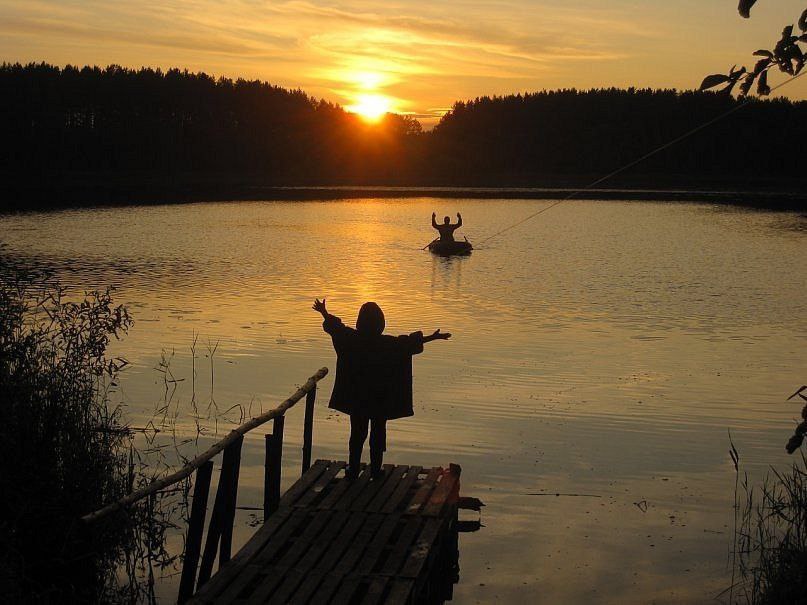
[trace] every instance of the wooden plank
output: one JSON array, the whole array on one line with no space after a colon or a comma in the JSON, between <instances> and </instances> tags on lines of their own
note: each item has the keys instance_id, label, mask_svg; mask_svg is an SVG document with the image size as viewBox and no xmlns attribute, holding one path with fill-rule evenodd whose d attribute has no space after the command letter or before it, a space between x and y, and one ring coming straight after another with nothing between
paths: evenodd
<instances>
[{"instance_id":1,"label":"wooden plank","mask_svg":"<svg viewBox=\"0 0 807 605\"><path fill-rule=\"evenodd\" d=\"M197 587L201 587L210 579L222 535L225 530L231 498L232 482L235 460L234 456L235 452L228 447L225 451L214 503L198 573ZM243 436L239 436L232 444L243 442ZM236 456L240 459L240 446Z\"/></svg>"},{"instance_id":2,"label":"wooden plank","mask_svg":"<svg viewBox=\"0 0 807 605\"><path fill-rule=\"evenodd\" d=\"M325 576L326 575L315 570L307 573L301 572L297 572L302 574L304 580L298 583L297 589L287 602L293 605L303 605L308 603L314 593L319 587Z\"/></svg>"},{"instance_id":3,"label":"wooden plank","mask_svg":"<svg viewBox=\"0 0 807 605\"><path fill-rule=\"evenodd\" d=\"M336 476L347 464L343 462L333 462L321 476L316 481L294 504L295 507L309 506L313 505L314 500L318 499L323 491L333 482Z\"/></svg>"},{"instance_id":4,"label":"wooden plank","mask_svg":"<svg viewBox=\"0 0 807 605\"><path fill-rule=\"evenodd\" d=\"M292 566L302 557L330 520L332 515L328 512L324 511L315 515L306 526L302 534L295 539L292 545L283 555L277 563L268 568L271 572L265 581L260 584L249 597L251 601L262 603L270 597L284 581L285 577Z\"/></svg>"},{"instance_id":5,"label":"wooden plank","mask_svg":"<svg viewBox=\"0 0 807 605\"><path fill-rule=\"evenodd\" d=\"M311 459L313 438L313 422L315 402L317 392L316 383L313 388L308 393L306 397L304 420L303 442L302 449L302 464L301 475L305 473L309 468Z\"/></svg>"},{"instance_id":6,"label":"wooden plank","mask_svg":"<svg viewBox=\"0 0 807 605\"><path fill-rule=\"evenodd\" d=\"M352 602L354 596L358 590L362 581L362 577L358 575L352 574L344 577L337 591L332 598L331 603L333 605L347 605Z\"/></svg>"},{"instance_id":7,"label":"wooden plank","mask_svg":"<svg viewBox=\"0 0 807 605\"><path fill-rule=\"evenodd\" d=\"M334 508L334 506L355 482L343 477L342 479L338 480L337 484L326 496L323 501L319 503L318 508L323 509L329 509Z\"/></svg>"},{"instance_id":8,"label":"wooden plank","mask_svg":"<svg viewBox=\"0 0 807 605\"><path fill-rule=\"evenodd\" d=\"M418 515L409 517L407 522L400 534L397 541L391 550L380 572L386 575L396 575L401 568L408 555L410 547L420 532L422 524L422 517Z\"/></svg>"},{"instance_id":9,"label":"wooden plank","mask_svg":"<svg viewBox=\"0 0 807 605\"><path fill-rule=\"evenodd\" d=\"M444 472L441 480L435 489L422 511L422 514L429 516L438 516L442 511L445 504L449 501L457 486L459 480L459 476L450 472Z\"/></svg>"},{"instance_id":10,"label":"wooden plank","mask_svg":"<svg viewBox=\"0 0 807 605\"><path fill-rule=\"evenodd\" d=\"M232 539L234 521L237 502L238 483L240 470L241 452L243 441L243 436L228 446L224 451L222 465L222 475L220 481L224 481L226 475L227 487L226 496L223 509L222 524L219 553L219 570L231 559Z\"/></svg>"},{"instance_id":11,"label":"wooden plank","mask_svg":"<svg viewBox=\"0 0 807 605\"><path fill-rule=\"evenodd\" d=\"M316 563L315 568L322 572L329 572L334 568L341 558L343 553L353 541L358 532L367 524L367 515L363 513L352 513L336 539L330 545L320 560Z\"/></svg>"},{"instance_id":12,"label":"wooden plank","mask_svg":"<svg viewBox=\"0 0 807 605\"><path fill-rule=\"evenodd\" d=\"M232 580L238 575L254 556L264 548L270 538L280 529L291 514L292 509L280 509L262 526L225 566L206 583L204 587L190 602L195 603L214 603L216 595L221 594Z\"/></svg>"},{"instance_id":13,"label":"wooden plank","mask_svg":"<svg viewBox=\"0 0 807 605\"><path fill-rule=\"evenodd\" d=\"M354 566L363 554L365 549L375 535L382 523L384 516L376 514L368 514L365 522L352 542L342 556L334 568L334 571L345 574L350 572Z\"/></svg>"},{"instance_id":14,"label":"wooden plank","mask_svg":"<svg viewBox=\"0 0 807 605\"><path fill-rule=\"evenodd\" d=\"M241 571L216 602L227 603L237 599L242 592L248 592L261 581L261 576L267 575L271 570L270 564L279 551L285 547L291 537L302 525L308 521L308 515L306 511L297 509L293 512L288 520L265 546L248 564L242 567Z\"/></svg>"},{"instance_id":15,"label":"wooden plank","mask_svg":"<svg viewBox=\"0 0 807 605\"><path fill-rule=\"evenodd\" d=\"M191 511L189 522L179 590L178 601L179 605L183 604L193 595L195 588L196 576L200 555L202 539L213 466L213 461L207 461L197 469L196 474Z\"/></svg>"},{"instance_id":16,"label":"wooden plank","mask_svg":"<svg viewBox=\"0 0 807 605\"><path fill-rule=\"evenodd\" d=\"M350 517L347 511L339 511L332 514L323 511L318 514L330 515L330 522L321 534L312 543L303 556L287 574L287 578L272 597L270 603L284 603L288 602L297 603L306 603L318 586L324 574L312 570L333 543L335 538L338 542L337 534L343 531ZM342 544L345 549L354 532L349 531L345 533L347 542ZM360 528L360 523L355 523L356 531Z\"/></svg>"},{"instance_id":17,"label":"wooden plank","mask_svg":"<svg viewBox=\"0 0 807 605\"><path fill-rule=\"evenodd\" d=\"M348 487L339 500L332 504L332 508L336 510L349 510L353 502L362 492L366 486L370 483L371 471L369 467L365 467L357 479L349 483Z\"/></svg>"},{"instance_id":18,"label":"wooden plank","mask_svg":"<svg viewBox=\"0 0 807 605\"><path fill-rule=\"evenodd\" d=\"M265 444L264 475L263 504L264 520L274 513L272 499L273 471L273 458L275 450L274 437L272 434L265 434Z\"/></svg>"},{"instance_id":19,"label":"wooden plank","mask_svg":"<svg viewBox=\"0 0 807 605\"><path fill-rule=\"evenodd\" d=\"M291 506L299 498L303 495L306 491L333 462L321 459L316 461L304 475L287 490L280 500L280 507L287 506Z\"/></svg>"},{"instance_id":20,"label":"wooden plank","mask_svg":"<svg viewBox=\"0 0 807 605\"><path fill-rule=\"evenodd\" d=\"M459 474L436 466L423 475L421 467L385 465L383 480L370 481L370 468L365 468L355 481L336 479L345 467L345 462L318 460L283 496L280 507L235 557L197 595L199 603L412 603L435 572L439 554L433 550L440 545L451 523L448 505L459 489Z\"/></svg>"},{"instance_id":21,"label":"wooden plank","mask_svg":"<svg viewBox=\"0 0 807 605\"><path fill-rule=\"evenodd\" d=\"M337 511L332 515L330 523L326 529L320 534L319 539L314 542L299 562L295 565L295 569L306 571L312 569L321 558L329 547L334 541L337 534L343 530L349 519L349 513L346 511Z\"/></svg>"},{"instance_id":22,"label":"wooden plank","mask_svg":"<svg viewBox=\"0 0 807 605\"><path fill-rule=\"evenodd\" d=\"M293 601L292 597L296 594L296 591L300 584L311 579L307 573L295 568L289 568L284 571L282 581L270 596L268 600L262 601L271 604L283 605Z\"/></svg>"},{"instance_id":23,"label":"wooden plank","mask_svg":"<svg viewBox=\"0 0 807 605\"><path fill-rule=\"evenodd\" d=\"M278 509L280 500L282 465L283 444L284 434L285 416L281 415L273 419L272 439L267 439L267 446L268 450L267 457L268 470L266 476L265 494L268 496L268 502L265 501L264 506L265 510L271 513Z\"/></svg>"},{"instance_id":24,"label":"wooden plank","mask_svg":"<svg viewBox=\"0 0 807 605\"><path fill-rule=\"evenodd\" d=\"M406 496L414 484L418 479L419 475L422 470L421 466L413 466L408 469L406 476L399 483L392 494L379 511L383 513L390 513L395 511Z\"/></svg>"},{"instance_id":25,"label":"wooden plank","mask_svg":"<svg viewBox=\"0 0 807 605\"><path fill-rule=\"evenodd\" d=\"M372 500L367 504L366 509L371 512L379 512L383 506L398 486L404 474L408 471L409 467L405 465L398 465L393 468L389 477L383 486Z\"/></svg>"},{"instance_id":26,"label":"wooden plank","mask_svg":"<svg viewBox=\"0 0 807 605\"><path fill-rule=\"evenodd\" d=\"M383 477L371 479L369 485L366 485L362 491L350 506L351 510L366 510L367 506L375 496L383 487L390 477L393 465L384 465L382 469Z\"/></svg>"},{"instance_id":27,"label":"wooden plank","mask_svg":"<svg viewBox=\"0 0 807 605\"><path fill-rule=\"evenodd\" d=\"M355 573L368 574L374 570L382 552L388 545L389 538L394 532L401 518L401 514L391 514L393 515L382 516L383 522L377 533L369 544L364 554L356 566Z\"/></svg>"},{"instance_id":28,"label":"wooden plank","mask_svg":"<svg viewBox=\"0 0 807 605\"><path fill-rule=\"evenodd\" d=\"M399 577L413 578L417 578L431 552L432 547L437 539L441 528L446 521L438 518L428 518L425 523L420 535L416 539L402 568L398 574Z\"/></svg>"},{"instance_id":29,"label":"wooden plank","mask_svg":"<svg viewBox=\"0 0 807 605\"><path fill-rule=\"evenodd\" d=\"M439 467L435 467L430 470L405 510L409 513L417 513L428 499L438 479L444 471Z\"/></svg>"},{"instance_id":30,"label":"wooden plank","mask_svg":"<svg viewBox=\"0 0 807 605\"><path fill-rule=\"evenodd\" d=\"M311 605L324 605L330 602L331 598L338 588L343 579L343 575L336 573L327 573L322 582L318 585L317 589L310 599Z\"/></svg>"},{"instance_id":31,"label":"wooden plank","mask_svg":"<svg viewBox=\"0 0 807 605\"><path fill-rule=\"evenodd\" d=\"M389 582L389 578L382 576L375 576L370 582L367 592L362 602L362 605L377 605L382 602L382 599L388 583Z\"/></svg>"},{"instance_id":32,"label":"wooden plank","mask_svg":"<svg viewBox=\"0 0 807 605\"><path fill-rule=\"evenodd\" d=\"M385 600L385 605L407 605L413 601L413 597L412 593L414 588L415 581L407 579L397 578L392 581L390 590Z\"/></svg>"}]
</instances>

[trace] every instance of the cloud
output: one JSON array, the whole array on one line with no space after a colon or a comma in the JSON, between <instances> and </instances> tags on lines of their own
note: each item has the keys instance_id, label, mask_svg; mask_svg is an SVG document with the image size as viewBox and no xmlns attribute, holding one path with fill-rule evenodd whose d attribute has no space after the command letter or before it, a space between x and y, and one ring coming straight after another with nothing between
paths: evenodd
<instances>
[{"instance_id":1,"label":"cloud","mask_svg":"<svg viewBox=\"0 0 807 605\"><path fill-rule=\"evenodd\" d=\"M133 66L187 67L221 75L263 78L284 86L298 87L337 102L350 103L360 91L372 89L398 98L397 108L419 115L433 115L431 108L448 106L456 99L565 85L590 86L628 82L639 85L670 85L671 69L682 62L675 56L680 32L673 18L680 13L655 0L639 4L628 0L564 2L560 0L467 0L461 4L440 0L424 3L411 0L345 0L338 2L323 0L131 0L111 3L105 0L0 0L0 17L5 35L0 39L0 54L4 60L43 60L61 64L78 60L99 64L115 62ZM690 45L686 50L690 58L714 52L706 41L703 48ZM697 15L685 16L691 27L697 27ZM685 69L702 72L690 62ZM653 68L663 63L668 69Z\"/></svg>"}]
</instances>

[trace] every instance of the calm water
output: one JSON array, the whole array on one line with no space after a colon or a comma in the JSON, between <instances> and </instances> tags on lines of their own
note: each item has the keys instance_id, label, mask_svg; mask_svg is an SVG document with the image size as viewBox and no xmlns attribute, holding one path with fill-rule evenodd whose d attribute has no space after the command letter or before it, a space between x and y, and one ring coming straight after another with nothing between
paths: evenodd
<instances>
[{"instance_id":1,"label":"calm water","mask_svg":"<svg viewBox=\"0 0 807 605\"><path fill-rule=\"evenodd\" d=\"M351 324L362 301L375 300L385 309L389 333L440 328L455 335L450 341L430 343L415 361L415 417L390 424L388 462L428 465L456 462L463 467L462 492L485 500L482 531L460 537L461 580L455 591L456 603L521 602L697 603L709 601L728 586L734 471L727 452L729 428L746 469L756 477L769 464L788 464L784 448L800 406L782 400L807 380L807 218L798 214L760 212L708 205L641 202L568 202L484 245L467 258L443 259L418 250L431 239L429 216L463 212L465 234L474 242L552 202L545 201L410 199L209 204L85 210L0 218L0 238L14 256L55 269L65 282L79 289L115 286L117 300L128 305L137 323L116 349L134 364L124 375L119 395L133 424L146 422L163 398L162 375L154 369L165 351L178 384L172 400L181 430L193 434L191 346L196 335L196 398L199 408L224 411L238 403L249 413L275 406L320 366L334 367L334 353L310 302L327 296L329 309ZM345 457L348 422L326 408L331 376L322 385L315 426L315 457ZM261 505L263 445L260 430L247 439L239 505ZM287 422L285 482L291 482L298 467L302 409L294 409ZM238 518L238 543L250 533L247 512ZM172 596L175 578L163 582L163 593ZM218 421L219 435L230 426L224 417ZM238 422L237 408L225 416Z\"/></svg>"}]
</instances>

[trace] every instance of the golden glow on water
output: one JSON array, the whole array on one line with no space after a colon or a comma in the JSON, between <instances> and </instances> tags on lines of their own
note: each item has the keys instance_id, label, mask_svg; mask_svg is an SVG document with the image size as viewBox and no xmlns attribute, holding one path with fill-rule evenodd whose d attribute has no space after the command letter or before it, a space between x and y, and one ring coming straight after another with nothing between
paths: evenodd
<instances>
[{"instance_id":1,"label":"golden glow on water","mask_svg":"<svg viewBox=\"0 0 807 605\"><path fill-rule=\"evenodd\" d=\"M780 401L802 383L807 365L806 219L796 214L756 212L694 204L570 202L478 249L467 259L440 259L418 249L432 239L429 216L463 214L462 233L475 242L550 202L515 200L424 199L199 204L100 209L0 217L0 237L16 258L53 267L67 282L81 289L114 284L118 301L129 304L136 325L114 348L131 361L118 393L133 424L146 420L163 399L163 384L155 368L164 349L179 380L170 409L180 411L179 428L192 436L190 344L198 334L195 386L199 410L242 405L246 414L273 407L320 366L336 367L331 345L310 305L314 297L327 297L329 308L351 325L362 301L375 299L386 312L389 334L441 328L455 334L451 341L430 343L414 363L415 417L390 423L388 462L428 465L458 462L463 468L463 492L485 500L482 532L460 536L460 577L455 603L520 602L702 603L727 587L731 577L725 563L730 540L734 479L725 431L730 428L752 480L770 464L790 464L782 449L799 408ZM333 375L321 385L316 414L314 458L344 458L349 423L325 407ZM259 431L246 439L238 504L261 506L263 438ZM293 409L286 423L285 483L299 472L301 410ZM238 513L236 548L249 534L247 513ZM538 497L528 493L591 493L599 498ZM211 444L213 433L199 440L200 449ZM232 424L219 422L220 437Z\"/></svg>"}]
</instances>

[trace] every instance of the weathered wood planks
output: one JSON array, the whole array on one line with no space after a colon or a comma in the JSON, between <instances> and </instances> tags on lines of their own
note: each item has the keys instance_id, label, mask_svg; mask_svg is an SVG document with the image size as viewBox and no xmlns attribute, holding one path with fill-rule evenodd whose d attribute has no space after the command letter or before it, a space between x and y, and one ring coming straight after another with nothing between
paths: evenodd
<instances>
[{"instance_id":1,"label":"weathered wood planks","mask_svg":"<svg viewBox=\"0 0 807 605\"><path fill-rule=\"evenodd\" d=\"M240 551L191 598L190 603L369 603L392 603L439 602L432 587L452 574L435 573L442 561L448 560L443 549L456 550L456 540L451 539L451 532L456 532L456 503L459 492L459 467L423 469L417 466L387 465L381 478L372 480L367 468L353 482L344 478L345 462L317 460L278 502L277 509Z\"/></svg>"}]
</instances>

